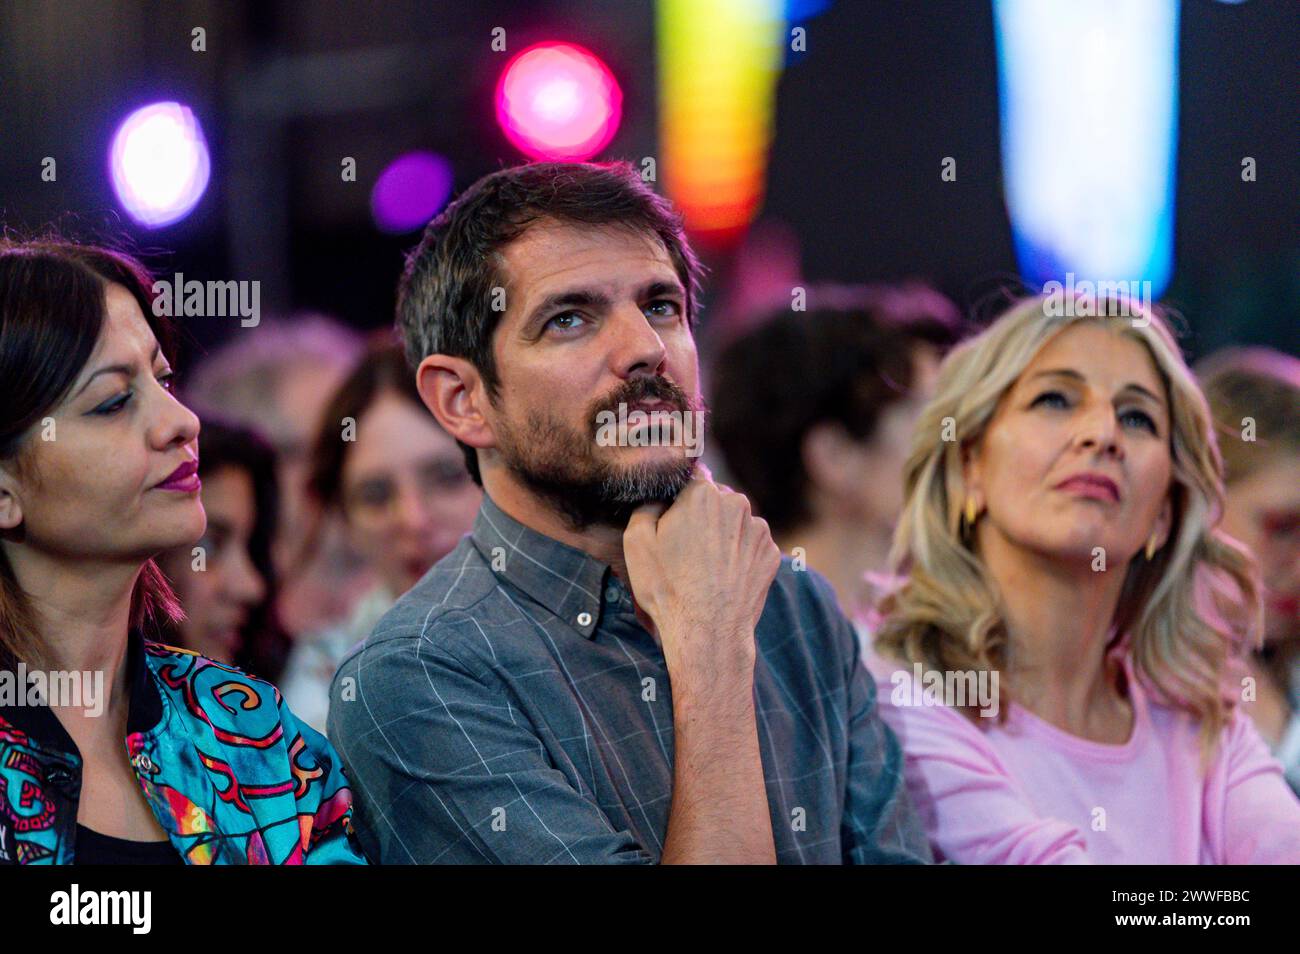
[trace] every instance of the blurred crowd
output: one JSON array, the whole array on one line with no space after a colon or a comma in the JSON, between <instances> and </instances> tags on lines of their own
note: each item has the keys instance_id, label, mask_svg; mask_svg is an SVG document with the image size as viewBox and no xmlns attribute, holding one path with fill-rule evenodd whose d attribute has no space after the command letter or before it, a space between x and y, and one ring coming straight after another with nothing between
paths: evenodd
<instances>
[{"instance_id":1,"label":"blurred crowd","mask_svg":"<svg viewBox=\"0 0 1300 954\"><path fill-rule=\"evenodd\" d=\"M399 343L385 334L368 341L326 315L306 314L268 322L202 359L182 394L203 420L200 463L208 522L205 573L193 573L191 548L176 549L160 559L186 607L172 639L213 658L235 663L279 685L294 711L324 732L331 679L347 650L367 636L381 615L469 530L481 499L456 445L421 404ZM831 582L844 610L866 633L904 498L903 474L916 422L933 393L939 362L973 329L953 303L928 286L894 286L813 286L806 311L792 311L787 301L753 317L746 331L723 343L705 374L710 381L710 460L718 476L747 494L784 553L794 553ZM1253 552L1264 576L1265 636L1249 660L1258 694L1244 705L1300 792L1300 360L1268 349L1240 347L1206 356L1195 367L1214 417L1228 490L1222 527Z\"/></svg>"},{"instance_id":2,"label":"blurred crowd","mask_svg":"<svg viewBox=\"0 0 1300 954\"><path fill-rule=\"evenodd\" d=\"M1049 295L1008 293L977 319L925 284L802 286L785 266L757 269L758 287L733 294L734 316L706 334L697 323L700 267L675 210L627 165L537 163L485 175L428 224L399 281L396 328L364 337L323 313L267 317L175 374L174 325L155 309L149 272L127 254L56 238L0 243L0 677L28 669L108 675L107 710L55 699L33 707L0 692L0 825L23 833L15 848L0 838L0 862L315 863L610 861L659 862L1264 863L1300 860L1300 360L1262 347L1219 350L1190 367L1166 310L1119 296L1074 295L1060 314ZM603 442L595 424L614 407L647 415L629 440ZM704 468L681 436L685 416L707 415Z\"/></svg>"}]
</instances>

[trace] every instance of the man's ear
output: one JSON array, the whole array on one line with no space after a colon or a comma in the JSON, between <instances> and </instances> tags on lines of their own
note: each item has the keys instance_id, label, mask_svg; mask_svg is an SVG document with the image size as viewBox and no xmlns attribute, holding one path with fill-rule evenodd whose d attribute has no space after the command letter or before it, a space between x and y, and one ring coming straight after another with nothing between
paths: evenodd
<instances>
[{"instance_id":1,"label":"man's ear","mask_svg":"<svg viewBox=\"0 0 1300 954\"><path fill-rule=\"evenodd\" d=\"M482 449L494 448L496 442L487 411L489 400L485 383L477 368L467 360L442 354L433 354L423 359L416 371L416 385L422 401L446 431L454 438L471 447Z\"/></svg>"},{"instance_id":2,"label":"man's ear","mask_svg":"<svg viewBox=\"0 0 1300 954\"><path fill-rule=\"evenodd\" d=\"M23 520L22 504L19 492L18 482L10 470L0 465L0 531L12 530L20 526Z\"/></svg>"}]
</instances>

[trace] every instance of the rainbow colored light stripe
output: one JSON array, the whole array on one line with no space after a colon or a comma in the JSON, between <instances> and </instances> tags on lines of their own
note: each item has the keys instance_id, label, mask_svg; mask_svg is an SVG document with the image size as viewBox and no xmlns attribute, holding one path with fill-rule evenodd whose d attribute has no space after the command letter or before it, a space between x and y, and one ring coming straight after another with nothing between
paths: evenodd
<instances>
[{"instance_id":1,"label":"rainbow colored light stripe","mask_svg":"<svg viewBox=\"0 0 1300 954\"><path fill-rule=\"evenodd\" d=\"M753 220L764 198L769 145L773 131L775 89L788 39L783 0L657 0L660 156L657 165L666 192L683 213L688 230L705 244L728 245L738 238Z\"/></svg>"}]
</instances>

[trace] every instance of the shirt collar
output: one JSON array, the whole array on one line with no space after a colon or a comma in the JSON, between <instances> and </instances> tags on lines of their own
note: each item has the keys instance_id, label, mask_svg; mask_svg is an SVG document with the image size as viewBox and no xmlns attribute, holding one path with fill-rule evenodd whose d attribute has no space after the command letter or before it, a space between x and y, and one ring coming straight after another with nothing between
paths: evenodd
<instances>
[{"instance_id":1,"label":"shirt collar","mask_svg":"<svg viewBox=\"0 0 1300 954\"><path fill-rule=\"evenodd\" d=\"M470 538L499 579L505 580L588 638L593 637L599 621L608 566L581 550L534 531L507 514L485 493Z\"/></svg>"},{"instance_id":2,"label":"shirt collar","mask_svg":"<svg viewBox=\"0 0 1300 954\"><path fill-rule=\"evenodd\" d=\"M161 695L150 671L147 660L148 648L141 632L134 629L129 638L127 664L127 675L130 691L127 728L128 734L153 730L163 719L163 708Z\"/></svg>"}]
</instances>

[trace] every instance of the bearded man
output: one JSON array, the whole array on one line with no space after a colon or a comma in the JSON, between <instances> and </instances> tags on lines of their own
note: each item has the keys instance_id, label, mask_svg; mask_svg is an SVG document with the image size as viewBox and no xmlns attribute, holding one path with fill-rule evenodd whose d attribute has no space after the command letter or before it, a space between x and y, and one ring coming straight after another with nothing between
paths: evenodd
<instances>
[{"instance_id":1,"label":"bearded man","mask_svg":"<svg viewBox=\"0 0 1300 954\"><path fill-rule=\"evenodd\" d=\"M857 640L825 580L784 560L745 497L713 482L679 422L704 413L694 330L701 270L672 208L624 164L544 163L502 170L482 178L430 223L407 261L398 294L398 319L423 403L464 449L470 472L486 491L473 531L398 602L344 662L334 680L328 728L354 783L356 833L372 861L384 863L922 863L932 858L902 784L900 745L876 714L873 684L860 663ZM598 426L612 413L636 422L624 441L597 440Z\"/></svg>"}]
</instances>

